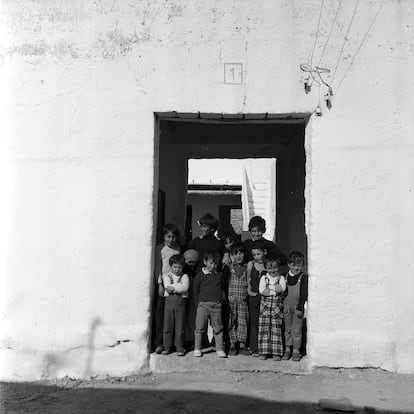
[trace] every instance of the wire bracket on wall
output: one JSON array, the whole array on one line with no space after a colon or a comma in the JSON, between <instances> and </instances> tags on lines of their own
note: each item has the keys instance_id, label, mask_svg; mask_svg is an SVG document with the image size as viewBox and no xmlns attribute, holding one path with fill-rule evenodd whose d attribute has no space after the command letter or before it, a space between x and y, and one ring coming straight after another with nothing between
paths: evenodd
<instances>
[{"instance_id":1,"label":"wire bracket on wall","mask_svg":"<svg viewBox=\"0 0 414 414\"><path fill-rule=\"evenodd\" d=\"M332 107L332 102L333 90L331 86L327 82L325 78L326 73L327 74L331 72L328 68L324 68L317 66L313 67L306 63L300 64L300 69L304 72L308 74L304 81L304 89L306 94L309 94L311 92L313 84L317 85L320 89L321 86L325 86L327 88L324 96L325 100L326 107L330 110ZM314 114L318 116L322 116L322 110L319 102Z\"/></svg>"}]
</instances>

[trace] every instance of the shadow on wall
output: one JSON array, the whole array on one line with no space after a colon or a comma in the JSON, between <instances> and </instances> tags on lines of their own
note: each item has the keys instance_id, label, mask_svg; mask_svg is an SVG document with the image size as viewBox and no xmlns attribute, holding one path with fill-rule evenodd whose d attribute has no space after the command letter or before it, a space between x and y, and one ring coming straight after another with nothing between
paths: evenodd
<instances>
[{"instance_id":1,"label":"shadow on wall","mask_svg":"<svg viewBox=\"0 0 414 414\"><path fill-rule=\"evenodd\" d=\"M59 371L65 367L69 354L79 349L86 348L87 350L87 354L83 376L83 378L89 378L92 374L93 355L95 350L95 338L97 327L102 324L101 318L97 317L92 320L87 336L87 345L83 346L73 347L59 353L47 353L43 359L43 369L42 378L53 378L59 376Z\"/></svg>"},{"instance_id":2,"label":"shadow on wall","mask_svg":"<svg viewBox=\"0 0 414 414\"><path fill-rule=\"evenodd\" d=\"M53 386L47 386L31 383L2 383L0 387L0 393L2 397L2 409L9 414L26 412L47 414L52 413L70 414L75 413L142 413L227 413L250 414L254 411L258 413L284 413L288 414L299 413L311 413L320 412L320 406L315 403L304 403L292 401L286 402L271 401L232 394L201 392L202 391L171 391L153 388L148 389L126 388L77 388L71 389ZM403 413L400 411L384 411L375 409L375 413ZM367 412L362 407L354 412L360 413ZM140 386L147 385L145 381Z\"/></svg>"}]
</instances>

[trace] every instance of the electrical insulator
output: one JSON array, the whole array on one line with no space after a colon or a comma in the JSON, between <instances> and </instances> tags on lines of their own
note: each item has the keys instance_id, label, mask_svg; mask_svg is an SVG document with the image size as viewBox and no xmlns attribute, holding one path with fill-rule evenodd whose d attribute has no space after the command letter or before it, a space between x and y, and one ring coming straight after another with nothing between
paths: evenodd
<instances>
[{"instance_id":1,"label":"electrical insulator","mask_svg":"<svg viewBox=\"0 0 414 414\"><path fill-rule=\"evenodd\" d=\"M318 105L315 110L315 115L319 117L322 116L323 112L322 114L322 110L320 106Z\"/></svg>"},{"instance_id":2,"label":"electrical insulator","mask_svg":"<svg viewBox=\"0 0 414 414\"><path fill-rule=\"evenodd\" d=\"M311 90L311 83L309 83L309 78L307 78L306 80L305 78L304 85L304 89L306 94L308 94Z\"/></svg>"},{"instance_id":3,"label":"electrical insulator","mask_svg":"<svg viewBox=\"0 0 414 414\"><path fill-rule=\"evenodd\" d=\"M325 100L327 108L330 110L332 107L332 103L330 98L330 94L328 92L325 96Z\"/></svg>"}]
</instances>

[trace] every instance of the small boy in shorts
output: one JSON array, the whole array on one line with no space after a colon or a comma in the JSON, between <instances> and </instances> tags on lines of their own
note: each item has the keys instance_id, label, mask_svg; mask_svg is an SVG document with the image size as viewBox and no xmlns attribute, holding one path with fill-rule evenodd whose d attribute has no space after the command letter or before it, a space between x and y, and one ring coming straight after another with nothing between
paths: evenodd
<instances>
[{"instance_id":1,"label":"small boy in shorts","mask_svg":"<svg viewBox=\"0 0 414 414\"><path fill-rule=\"evenodd\" d=\"M289 254L288 261L289 272L286 275L287 290L284 300L285 345L286 347L282 360L287 360L292 356L292 361L298 361L301 359L300 350L302 343L302 329L304 314L304 306L308 297L308 275L303 272L305 264L305 259L303 253L297 251L293 251ZM293 346L293 352L290 351Z\"/></svg>"}]
</instances>

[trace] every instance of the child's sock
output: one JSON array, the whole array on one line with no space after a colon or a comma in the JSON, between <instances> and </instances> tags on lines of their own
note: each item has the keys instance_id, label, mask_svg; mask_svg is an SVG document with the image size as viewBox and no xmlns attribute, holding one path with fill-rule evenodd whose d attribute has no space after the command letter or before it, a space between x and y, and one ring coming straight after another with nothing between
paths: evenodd
<instances>
[{"instance_id":1,"label":"child's sock","mask_svg":"<svg viewBox=\"0 0 414 414\"><path fill-rule=\"evenodd\" d=\"M244 342L240 342L239 347L241 350L245 348L245 343Z\"/></svg>"}]
</instances>

